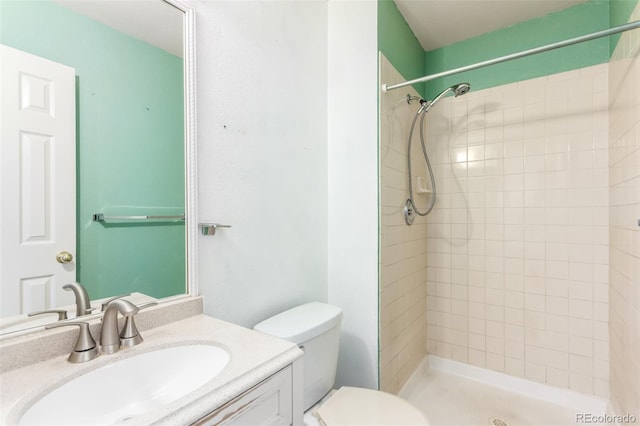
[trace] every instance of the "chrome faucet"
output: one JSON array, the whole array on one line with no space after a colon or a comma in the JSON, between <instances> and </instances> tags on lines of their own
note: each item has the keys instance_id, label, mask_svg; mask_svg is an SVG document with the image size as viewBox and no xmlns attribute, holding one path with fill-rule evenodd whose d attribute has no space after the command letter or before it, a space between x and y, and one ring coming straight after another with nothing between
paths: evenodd
<instances>
[{"instance_id":1,"label":"chrome faucet","mask_svg":"<svg viewBox=\"0 0 640 426\"><path fill-rule=\"evenodd\" d=\"M76 317L78 317L90 314L93 309L91 308L90 301L88 294L86 290L81 284L77 282L72 282L74 283L67 284L62 287L64 290L73 291L75 296L76 310Z\"/></svg>"},{"instance_id":2,"label":"chrome faucet","mask_svg":"<svg viewBox=\"0 0 640 426\"><path fill-rule=\"evenodd\" d=\"M117 319L119 313L132 321L134 316L140 309L133 304L125 299L115 299L108 303L104 312L102 323L102 328L100 342L103 354L112 354L116 352L120 349L121 343ZM137 336L125 336L128 338L133 338ZM142 341L141 336L139 341Z\"/></svg>"}]
</instances>

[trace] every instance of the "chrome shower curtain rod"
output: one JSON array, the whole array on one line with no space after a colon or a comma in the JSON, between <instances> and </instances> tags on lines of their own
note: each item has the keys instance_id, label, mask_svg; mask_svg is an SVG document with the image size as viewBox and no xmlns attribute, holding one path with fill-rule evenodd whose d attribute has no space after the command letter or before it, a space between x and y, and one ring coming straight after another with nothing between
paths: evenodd
<instances>
[{"instance_id":1,"label":"chrome shower curtain rod","mask_svg":"<svg viewBox=\"0 0 640 426\"><path fill-rule=\"evenodd\" d=\"M496 58L457 68L404 82L391 85L383 84L382 87L383 92L418 83L429 81L434 79L480 68L528 56L571 45L630 30L640 28L640 21L635 21L608 29L554 43L549 44Z\"/></svg>"}]
</instances>

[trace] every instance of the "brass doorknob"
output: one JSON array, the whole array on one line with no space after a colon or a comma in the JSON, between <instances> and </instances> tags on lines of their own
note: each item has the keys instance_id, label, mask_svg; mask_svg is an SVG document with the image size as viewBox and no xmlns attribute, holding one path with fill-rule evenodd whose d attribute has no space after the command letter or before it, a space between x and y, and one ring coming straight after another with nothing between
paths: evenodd
<instances>
[{"instance_id":1,"label":"brass doorknob","mask_svg":"<svg viewBox=\"0 0 640 426\"><path fill-rule=\"evenodd\" d=\"M70 253L66 251L62 251L56 255L56 261L62 264L71 262L73 259L73 255Z\"/></svg>"}]
</instances>

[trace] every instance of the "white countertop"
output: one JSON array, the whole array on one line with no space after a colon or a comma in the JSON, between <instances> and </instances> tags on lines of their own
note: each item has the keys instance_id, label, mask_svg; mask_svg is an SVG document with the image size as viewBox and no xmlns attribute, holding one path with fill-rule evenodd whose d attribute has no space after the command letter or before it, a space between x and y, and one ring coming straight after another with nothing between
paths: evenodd
<instances>
[{"instance_id":1,"label":"white countertop","mask_svg":"<svg viewBox=\"0 0 640 426\"><path fill-rule=\"evenodd\" d=\"M22 414L32 403L61 384L92 370L126 357L160 348L179 345L199 343L215 344L226 349L230 355L230 362L219 375L193 392L155 411L134 418L126 425L173 424L189 425L213 410L301 357L303 353L294 343L279 339L203 315L198 315L141 332L145 341L131 348L125 348L112 355L102 355L91 361L80 364L69 363L66 355L2 373L0 377L0 425L15 425Z\"/></svg>"}]
</instances>

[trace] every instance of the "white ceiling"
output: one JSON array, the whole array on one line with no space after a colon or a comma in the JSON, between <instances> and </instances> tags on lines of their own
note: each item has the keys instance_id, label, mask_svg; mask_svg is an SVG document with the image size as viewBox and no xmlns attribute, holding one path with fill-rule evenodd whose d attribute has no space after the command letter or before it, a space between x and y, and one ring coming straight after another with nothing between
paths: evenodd
<instances>
[{"instance_id":1,"label":"white ceiling","mask_svg":"<svg viewBox=\"0 0 640 426\"><path fill-rule=\"evenodd\" d=\"M588 1L589 0L395 0L396 5L418 39L424 50L428 51L513 25L514 24L550 14Z\"/></svg>"},{"instance_id":2,"label":"white ceiling","mask_svg":"<svg viewBox=\"0 0 640 426\"><path fill-rule=\"evenodd\" d=\"M177 56L183 57L183 12L164 1L156 0L53 0L57 3L87 17L100 22L114 29L151 44Z\"/></svg>"},{"instance_id":3,"label":"white ceiling","mask_svg":"<svg viewBox=\"0 0 640 426\"><path fill-rule=\"evenodd\" d=\"M399 10L415 34L424 50L428 51L538 17L562 10L589 0L394 0ZM182 57L182 12L163 1L147 0L53 0L60 4L120 31L140 39L176 55Z\"/></svg>"}]
</instances>

